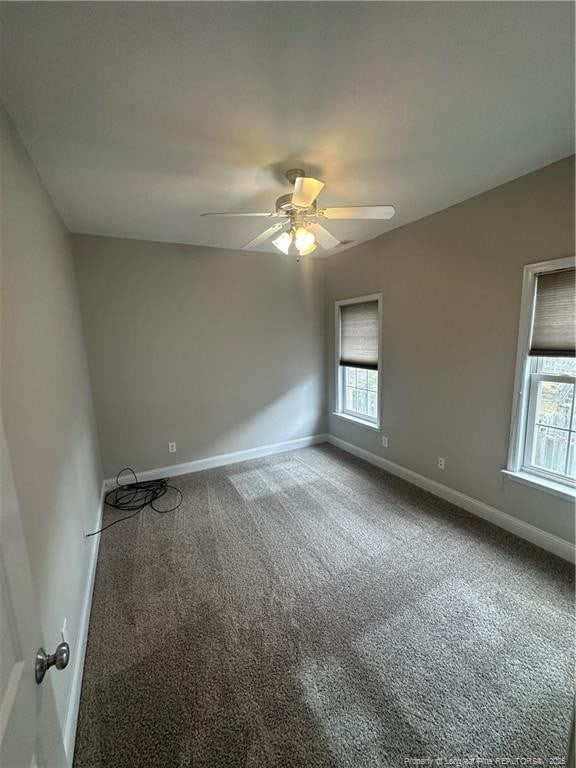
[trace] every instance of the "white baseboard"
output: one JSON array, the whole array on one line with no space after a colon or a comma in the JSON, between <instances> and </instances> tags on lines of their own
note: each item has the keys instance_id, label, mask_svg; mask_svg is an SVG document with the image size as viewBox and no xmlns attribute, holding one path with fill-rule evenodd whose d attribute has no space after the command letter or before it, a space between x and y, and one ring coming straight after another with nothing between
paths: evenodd
<instances>
[{"instance_id":1,"label":"white baseboard","mask_svg":"<svg viewBox=\"0 0 576 768\"><path fill-rule=\"evenodd\" d=\"M100 540L100 535L86 539L85 545L88 551L88 566L86 582L76 644L75 653L71 654L74 664L63 735L65 751L71 767L73 759L81 693L85 658L94 585ZM93 530L97 530L101 527L105 488L104 482L101 491L97 517Z\"/></svg>"},{"instance_id":2,"label":"white baseboard","mask_svg":"<svg viewBox=\"0 0 576 768\"><path fill-rule=\"evenodd\" d=\"M340 439L332 435L328 435L328 442L417 486L524 539L571 562L575 562L575 546L567 541L469 496L368 451Z\"/></svg>"},{"instance_id":3,"label":"white baseboard","mask_svg":"<svg viewBox=\"0 0 576 768\"><path fill-rule=\"evenodd\" d=\"M269 455L291 451L328 441L328 434L319 434L244 450L209 457L154 469L137 472L138 479L142 481L173 477L244 461ZM106 491L116 486L116 478L112 478L105 481Z\"/></svg>"}]
</instances>

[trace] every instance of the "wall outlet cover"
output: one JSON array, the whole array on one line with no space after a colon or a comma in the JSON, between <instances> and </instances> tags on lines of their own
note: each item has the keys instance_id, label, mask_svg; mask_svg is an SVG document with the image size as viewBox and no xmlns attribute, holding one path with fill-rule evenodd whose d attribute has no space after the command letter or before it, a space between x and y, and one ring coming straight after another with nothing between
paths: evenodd
<instances>
[{"instance_id":1,"label":"wall outlet cover","mask_svg":"<svg viewBox=\"0 0 576 768\"><path fill-rule=\"evenodd\" d=\"M382 436L382 446L386 448L388 447L388 437L384 436Z\"/></svg>"},{"instance_id":2,"label":"wall outlet cover","mask_svg":"<svg viewBox=\"0 0 576 768\"><path fill-rule=\"evenodd\" d=\"M438 457L438 469L441 470L445 470L445 458L441 457Z\"/></svg>"},{"instance_id":3,"label":"wall outlet cover","mask_svg":"<svg viewBox=\"0 0 576 768\"><path fill-rule=\"evenodd\" d=\"M169 441L168 446L169 453L176 453L176 442L170 442Z\"/></svg>"}]
</instances>

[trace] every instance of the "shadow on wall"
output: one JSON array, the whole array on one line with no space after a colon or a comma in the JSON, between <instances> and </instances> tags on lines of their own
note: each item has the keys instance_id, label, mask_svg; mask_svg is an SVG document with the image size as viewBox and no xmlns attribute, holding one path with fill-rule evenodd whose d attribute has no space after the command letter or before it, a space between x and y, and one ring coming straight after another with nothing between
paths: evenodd
<instances>
[{"instance_id":1,"label":"shadow on wall","mask_svg":"<svg viewBox=\"0 0 576 768\"><path fill-rule=\"evenodd\" d=\"M304 436L320 434L324 431L322 413L317 408L322 396L322 382L320 376L308 376L283 394L259 408L254 415L231 428L212 442L209 455L217 455L229 451L228 446L244 443L255 446L271 444L276 438L267 441L266 435L281 435L281 441L288 441Z\"/></svg>"},{"instance_id":2,"label":"shadow on wall","mask_svg":"<svg viewBox=\"0 0 576 768\"><path fill-rule=\"evenodd\" d=\"M248 360L240 361L234 376L226 382L222 396L234 399L235 382L253 394L251 414L247 414L245 409L237 415L244 417L232 424L212 424L218 435L213 432L203 452L203 456L212 456L248 448L288 441L302 437L324 433L326 429L325 414L325 387L322 342L318 343L317 356L318 362L317 373L302 376L297 366L292 365L292 360L297 359L300 340L297 336L290 339L289 348L279 350L279 359L264 370L250 364ZM304 259L298 266L297 282L304 299L305 310L312 317L316 312L321 324L323 315L323 307L319 307L317 285L314 280L314 266L311 259ZM276 396L263 399L257 395L257 385L261 385L260 378L264 379L267 386ZM300 341L309 345L310 337Z\"/></svg>"},{"instance_id":3,"label":"shadow on wall","mask_svg":"<svg viewBox=\"0 0 576 768\"><path fill-rule=\"evenodd\" d=\"M133 447L137 446L139 451L147 449L150 438L146 433L146 422L142 423L139 419L129 425L130 437L120 456L117 451L113 465L109 461L105 475L111 478L124 466L133 466L137 472L259 447L325 433L325 424L323 410L324 384L322 376L318 374L308 376L301 380L290 384L288 391L282 377L278 378L274 390L279 392L278 396L265 399L255 397L251 404L251 413L245 407L237 414L237 418L230 424L230 412L213 414L208 420L197 418L197 411L202 409L194 404L188 411L189 421L184 425L178 417L185 439L180 435L177 454L164 454L166 460L160 464L152 455L148 460L141 452L138 460L134 459ZM246 383L236 384L233 379L225 383L224 391L217 384L207 395L217 400L226 397L233 399L235 386L249 387ZM139 429L140 433L135 440L135 434Z\"/></svg>"},{"instance_id":4,"label":"shadow on wall","mask_svg":"<svg viewBox=\"0 0 576 768\"><path fill-rule=\"evenodd\" d=\"M74 236L79 290L106 477L112 477L127 464L140 471L286 441L324 431L324 363L323 260L310 259L297 264L292 256L226 250L90 236ZM168 442L177 442L177 453L168 453Z\"/></svg>"}]
</instances>

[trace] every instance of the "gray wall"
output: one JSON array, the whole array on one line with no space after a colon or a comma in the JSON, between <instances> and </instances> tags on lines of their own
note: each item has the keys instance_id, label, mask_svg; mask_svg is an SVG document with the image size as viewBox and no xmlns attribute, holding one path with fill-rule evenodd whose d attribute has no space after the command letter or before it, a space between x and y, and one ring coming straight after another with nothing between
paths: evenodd
<instances>
[{"instance_id":1,"label":"gray wall","mask_svg":"<svg viewBox=\"0 0 576 768\"><path fill-rule=\"evenodd\" d=\"M0 106L1 206L1 328L2 362L0 374L2 414L36 592L45 648L52 649L58 644L64 618L67 622L74 663L76 658L78 629L86 582L90 549L82 533L97 523L101 483L99 461L88 373L69 237L4 109ZM64 722L73 668L73 662L66 671L52 677L60 719Z\"/></svg>"},{"instance_id":2,"label":"gray wall","mask_svg":"<svg viewBox=\"0 0 576 768\"><path fill-rule=\"evenodd\" d=\"M93 236L75 235L73 242L105 474L111 478L125 465L145 470L298 438L324 432L324 365L323 262L311 259L296 263L293 257ZM177 441L177 454L168 454L168 441Z\"/></svg>"},{"instance_id":3,"label":"gray wall","mask_svg":"<svg viewBox=\"0 0 576 768\"><path fill-rule=\"evenodd\" d=\"M574 537L573 505L549 494L514 483L500 473L506 463L523 269L526 264L574 254L574 164L571 158L549 166L441 212L398 229L328 260L326 274L326 304L329 431L334 435L571 541ZM334 418L334 300L374 293L383 293L383 430L389 439L389 447L383 450L379 433ZM442 472L437 469L437 456L446 457L446 469Z\"/></svg>"}]
</instances>

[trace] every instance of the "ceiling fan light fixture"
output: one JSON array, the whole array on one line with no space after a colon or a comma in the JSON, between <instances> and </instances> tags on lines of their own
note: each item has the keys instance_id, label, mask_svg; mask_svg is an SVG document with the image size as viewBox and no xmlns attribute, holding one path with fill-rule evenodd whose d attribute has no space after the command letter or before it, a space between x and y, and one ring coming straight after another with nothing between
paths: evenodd
<instances>
[{"instance_id":1,"label":"ceiling fan light fixture","mask_svg":"<svg viewBox=\"0 0 576 768\"><path fill-rule=\"evenodd\" d=\"M204 216L259 217L279 220L241 248L245 250L255 249L275 237L272 243L280 251L286 255L304 256L313 253L319 244L323 250L328 251L350 241L340 241L319 223L331 219L354 220L386 220L394 217L395 209L392 205L355 206L324 208L318 208L317 199L326 184L315 178L306 176L304 170L296 168L286 171L286 178L294 187L293 194L282 194L276 201L275 209L271 212L221 213L203 213Z\"/></svg>"},{"instance_id":2,"label":"ceiling fan light fixture","mask_svg":"<svg viewBox=\"0 0 576 768\"><path fill-rule=\"evenodd\" d=\"M317 244L315 242L303 250L299 250L299 256L306 256L314 252L317 248Z\"/></svg>"},{"instance_id":3,"label":"ceiling fan light fixture","mask_svg":"<svg viewBox=\"0 0 576 768\"><path fill-rule=\"evenodd\" d=\"M293 238L291 233L287 232L283 232L281 235L272 241L274 246L279 250L285 254L288 255Z\"/></svg>"},{"instance_id":4,"label":"ceiling fan light fixture","mask_svg":"<svg viewBox=\"0 0 576 768\"><path fill-rule=\"evenodd\" d=\"M304 251L311 252L307 250L315 245L316 239L313 233L304 226L300 226L296 228L294 235L295 246L302 256Z\"/></svg>"}]
</instances>

